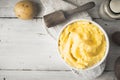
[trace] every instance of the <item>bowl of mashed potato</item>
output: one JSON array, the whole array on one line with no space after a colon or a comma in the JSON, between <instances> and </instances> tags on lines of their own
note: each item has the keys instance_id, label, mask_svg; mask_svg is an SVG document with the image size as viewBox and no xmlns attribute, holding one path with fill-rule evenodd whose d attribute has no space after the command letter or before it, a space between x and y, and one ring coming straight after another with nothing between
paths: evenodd
<instances>
[{"instance_id":1,"label":"bowl of mashed potato","mask_svg":"<svg viewBox=\"0 0 120 80\"><path fill-rule=\"evenodd\" d=\"M58 40L58 50L60 55L66 64L73 69L83 71L87 70L88 71L92 70L96 68L105 62L106 58L108 54L109 46L109 40L107 35L103 28L98 24L95 22L91 20L81 19L77 20L75 20L70 22L64 26L59 35Z\"/></svg>"}]
</instances>

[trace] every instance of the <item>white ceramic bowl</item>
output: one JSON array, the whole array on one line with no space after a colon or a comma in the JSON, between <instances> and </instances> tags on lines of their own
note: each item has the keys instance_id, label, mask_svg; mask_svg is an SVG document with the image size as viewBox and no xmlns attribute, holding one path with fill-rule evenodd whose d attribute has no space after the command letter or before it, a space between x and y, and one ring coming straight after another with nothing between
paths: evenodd
<instances>
[{"instance_id":1,"label":"white ceramic bowl","mask_svg":"<svg viewBox=\"0 0 120 80\"><path fill-rule=\"evenodd\" d=\"M104 34L106 41L106 45L107 43L106 48L106 49L104 57L100 60L102 61L100 61L91 67L87 68L83 70L82 69L79 71L90 71L91 69L91 71L96 68L102 64L103 64L103 61L104 63L108 54L109 48L109 40L107 34L103 28L98 24L95 22L91 20L83 19L76 19L78 20L74 20L66 24L61 30L58 36L58 39L57 44L59 40L59 38L64 29L70 24L76 22L76 21L85 20L92 23L98 27ZM67 66L68 66L73 69L78 70L68 65L64 60L65 64L67 64ZM103 72L103 68L102 70L101 74ZM59 48L58 51L60 53ZM59 54L59 55L60 55L61 54Z\"/></svg>"}]
</instances>

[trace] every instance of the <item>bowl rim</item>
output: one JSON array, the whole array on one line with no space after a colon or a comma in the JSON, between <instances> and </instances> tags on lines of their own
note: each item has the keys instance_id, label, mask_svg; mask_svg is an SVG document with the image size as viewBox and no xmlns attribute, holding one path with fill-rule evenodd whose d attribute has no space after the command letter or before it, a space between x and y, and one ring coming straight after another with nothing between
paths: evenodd
<instances>
[{"instance_id":1,"label":"bowl rim","mask_svg":"<svg viewBox=\"0 0 120 80\"><path fill-rule=\"evenodd\" d=\"M66 24L64 25L62 29L61 29L57 38L57 49L59 53L59 55L62 59L63 62L70 68L78 70L83 70L83 71L95 69L98 65L99 67L101 63L102 64L106 59L109 52L109 49L110 45L108 36L106 32L99 24L92 20L86 19L77 19L70 21ZM106 41L106 49L104 57L97 63L92 66L85 69L78 69L71 66L65 62L63 58L62 58L60 54L61 54L59 50L59 44L58 46L60 35L61 37L61 34L63 31L68 25L78 21L83 21L84 20L90 22L97 26L103 33L105 37Z\"/></svg>"}]
</instances>

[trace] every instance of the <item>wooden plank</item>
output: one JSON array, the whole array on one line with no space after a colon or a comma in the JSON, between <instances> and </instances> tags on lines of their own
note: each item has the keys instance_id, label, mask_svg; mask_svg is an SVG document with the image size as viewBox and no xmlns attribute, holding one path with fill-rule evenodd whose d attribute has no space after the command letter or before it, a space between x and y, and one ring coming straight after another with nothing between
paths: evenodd
<instances>
[{"instance_id":1,"label":"wooden plank","mask_svg":"<svg viewBox=\"0 0 120 80\"><path fill-rule=\"evenodd\" d=\"M88 11L89 15L93 18L100 18L99 15L99 8L101 4L104 0L66 0L64 1L68 1L76 5L77 6L79 6L85 3L92 1L94 1L96 5L95 7Z\"/></svg>"},{"instance_id":2,"label":"wooden plank","mask_svg":"<svg viewBox=\"0 0 120 80\"><path fill-rule=\"evenodd\" d=\"M0 18L0 32L3 34L0 34L1 35L5 34L3 35L10 33L16 33L14 32L22 34L20 33L24 32L27 34L30 33L34 34L38 34L37 33L42 35L43 33L43 35L46 34L46 33L42 25L41 19L37 19L25 21L23 20L16 19L12 18L14 19L9 18L11 19L7 18L9 19Z\"/></svg>"},{"instance_id":3,"label":"wooden plank","mask_svg":"<svg viewBox=\"0 0 120 80\"><path fill-rule=\"evenodd\" d=\"M1 0L0 3L0 17L16 17L14 13L14 7L17 2L21 0L13 0L9 1L5 0ZM85 3L90 1L94 1L96 3L96 7L90 10L89 9L89 14L94 18L99 18L98 11L100 5L103 0L69 0L67 1L71 1L78 6L79 6ZM39 14L38 17L42 17L44 13L45 9L41 3L42 2L44 2L44 0L31 0L34 1L36 3L37 3L38 6L40 6L40 10L41 9ZM67 9L64 9L64 5L63 8L63 10L65 10ZM48 0L51 1L53 0ZM58 1L57 3L59 3ZM52 4L51 6L53 6ZM56 4L55 6L57 6Z\"/></svg>"},{"instance_id":4,"label":"wooden plank","mask_svg":"<svg viewBox=\"0 0 120 80\"><path fill-rule=\"evenodd\" d=\"M75 79L77 80L81 78L79 76L79 78L73 75L73 74L70 70L61 60L61 59L58 54L57 49L56 42L49 36L47 34L44 29L44 27L41 21L41 19L36 19L32 21L24 21L16 19L10 19L7 17L15 17L13 10L14 5L18 0L11 0L11 2L5 0L1 0L0 5L0 17L4 17L2 18L0 18L0 70L0 80L46 80L58 80L67 79L71 80ZM113 70L114 62L117 57L120 56L119 51L120 53L119 47L117 46L110 40L111 45L109 54L107 60L107 64L106 71L110 71ZM120 29L118 26L120 25L119 21L113 21L113 22L101 20L102 19L95 19L95 21L99 23L107 32L111 40L111 34L116 31L120 31ZM115 80L113 72L105 72L102 76L96 79L97 80ZM98 10L100 3L103 0L93 0L97 3L97 7L89 11L90 15L94 18L99 18L97 9ZM77 4L81 4L78 2L81 0L75 0ZM40 13L39 16L40 17L42 16L44 12L42 13ZM38 2L38 0L34 0L32 1ZM91 1L89 0L84 0L87 1ZM5 17L6 19L3 18Z\"/></svg>"},{"instance_id":5,"label":"wooden plank","mask_svg":"<svg viewBox=\"0 0 120 80\"><path fill-rule=\"evenodd\" d=\"M79 80L77 79L81 80L81 78L75 75L70 71L0 71L0 80ZM96 79L94 80L115 80L115 77L113 72L105 72L103 75Z\"/></svg>"},{"instance_id":6,"label":"wooden plank","mask_svg":"<svg viewBox=\"0 0 120 80\"><path fill-rule=\"evenodd\" d=\"M21 69L39 70L69 70L69 69L61 60L57 51L57 46L56 41L54 41L51 37L47 35L42 25L41 20L41 19L30 21L26 21L15 19L0 19L0 69L18 69L23 70ZM113 70L114 62L118 56L120 56L119 51L120 53L120 51L119 47L114 44L110 38L110 43L111 45L109 54L107 60L107 65L106 70ZM112 23L109 21L104 21L100 19L95 19L95 21L99 23L107 32L110 37L112 32L113 33L114 31L119 30L120 32L120 27L117 26L120 25L119 21L113 21L113 23Z\"/></svg>"},{"instance_id":7,"label":"wooden plank","mask_svg":"<svg viewBox=\"0 0 120 80\"><path fill-rule=\"evenodd\" d=\"M14 7L17 2L22 1L20 0L10 0L12 1L4 0L0 0L0 17L16 17L14 11ZM38 15L38 17L41 17L43 15L44 11L44 9L40 1L41 0L30 0L34 2L35 2L36 6L38 6L38 8L40 7L41 8L37 10L41 11L40 12Z\"/></svg>"},{"instance_id":8,"label":"wooden plank","mask_svg":"<svg viewBox=\"0 0 120 80\"><path fill-rule=\"evenodd\" d=\"M0 19L0 42L0 60L1 66L0 64L0 69L44 69L42 70L48 69L46 70L53 69L66 69L66 66L63 64L58 56L56 44L56 42L47 35L43 28L41 21L41 19L30 21L24 21L16 19ZM6 23L7 21L7 25Z\"/></svg>"}]
</instances>

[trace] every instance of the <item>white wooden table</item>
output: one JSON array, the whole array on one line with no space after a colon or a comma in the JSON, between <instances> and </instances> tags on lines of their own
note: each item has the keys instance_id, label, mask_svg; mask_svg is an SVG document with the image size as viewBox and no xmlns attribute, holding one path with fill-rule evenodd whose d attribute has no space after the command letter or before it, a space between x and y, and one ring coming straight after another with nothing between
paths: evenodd
<instances>
[{"instance_id":1,"label":"white wooden table","mask_svg":"<svg viewBox=\"0 0 120 80\"><path fill-rule=\"evenodd\" d=\"M44 27L41 23L41 17L43 14L44 9L42 9L40 14L39 14L37 18L31 21L25 21L17 19L14 14L13 8L16 2L21 1L19 0L0 0L0 80L79 80L79 78L78 78L74 75L73 74L68 67L64 65L64 64L58 56L56 42L48 35L44 29ZM98 15L98 10L99 6L103 0L93 0L96 4L96 7L89 11L89 13L93 19L95 21L101 25L106 31L108 34L110 38L110 45L111 43L110 50L109 55L108 55L106 68L103 74L98 78L95 80L114 80L115 78L113 70L114 68L114 62L117 57L120 56L120 47L116 46L111 40L111 34L116 31L120 31L120 21L105 21L101 19ZM80 5L79 0L69 0L71 1L77 5ZM34 1L41 5L41 2L38 0L32 0ZM85 2L92 1L92 0L84 0Z\"/></svg>"}]
</instances>

